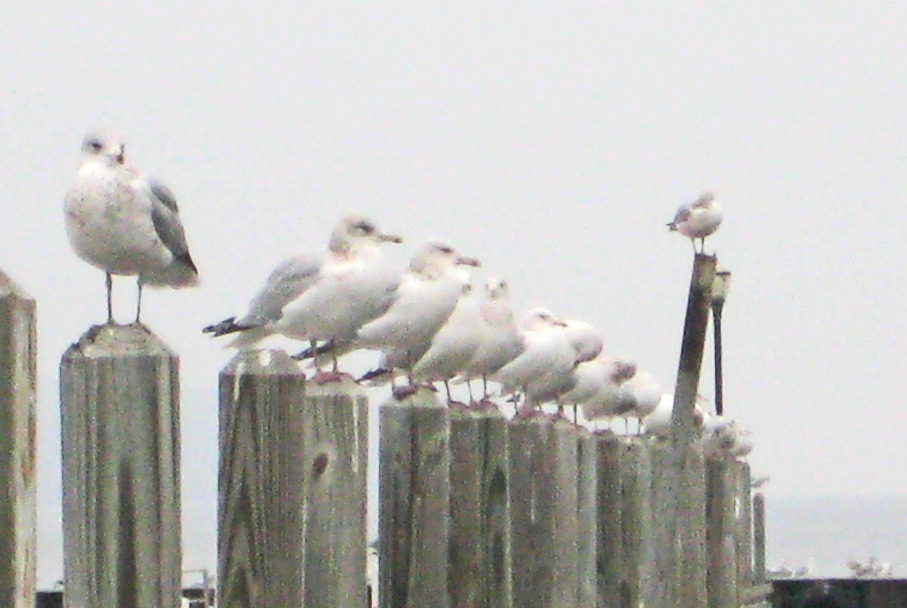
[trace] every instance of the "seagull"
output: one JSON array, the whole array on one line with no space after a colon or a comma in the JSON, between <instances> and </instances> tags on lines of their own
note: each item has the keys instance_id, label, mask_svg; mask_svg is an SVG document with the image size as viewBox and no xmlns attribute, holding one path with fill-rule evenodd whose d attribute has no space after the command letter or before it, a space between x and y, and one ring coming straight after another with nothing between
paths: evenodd
<instances>
[{"instance_id":1,"label":"seagull","mask_svg":"<svg viewBox=\"0 0 907 608\"><path fill-rule=\"evenodd\" d=\"M453 403L450 391L449 381L461 371L470 361L483 341L485 327L482 312L483 301L470 290L461 295L448 319L431 339L430 346L412 367L411 374L414 381L443 382L447 395L448 403Z\"/></svg>"},{"instance_id":2,"label":"seagull","mask_svg":"<svg viewBox=\"0 0 907 608\"><path fill-rule=\"evenodd\" d=\"M271 334L277 333L293 339L310 341L313 346L321 339L331 344L352 340L361 326L383 314L392 302L400 279L385 267L380 244L402 242L401 237L380 231L370 219L360 215L348 215L338 222L331 232L327 251L304 254L285 260L272 271L265 284L254 297L243 314L203 328L203 332L217 336L239 334L230 346L247 349ZM319 381L325 381L338 377L336 355L334 361L334 375L324 375L316 371Z\"/></svg>"},{"instance_id":3,"label":"seagull","mask_svg":"<svg viewBox=\"0 0 907 608\"><path fill-rule=\"evenodd\" d=\"M481 377L483 384L483 396L480 402L484 403L488 398L487 378L518 356L523 351L523 341L509 302L509 286L506 280L491 276L485 283L485 298L481 305L482 331L482 339L471 359L461 372L467 382L475 378Z\"/></svg>"},{"instance_id":4,"label":"seagull","mask_svg":"<svg viewBox=\"0 0 907 608\"><path fill-rule=\"evenodd\" d=\"M637 430L641 429L643 419L656 410L662 398L662 391L650 373L646 372L638 372L621 385L622 401L615 413L627 417L635 417L638 422Z\"/></svg>"},{"instance_id":5,"label":"seagull","mask_svg":"<svg viewBox=\"0 0 907 608\"><path fill-rule=\"evenodd\" d=\"M677 231L690 239L696 252L696 239L700 239L701 247L700 253L704 253L704 239L716 231L723 219L723 215L720 205L714 201L714 196L712 192L706 192L693 202L684 204L679 207L673 220L667 224L670 231Z\"/></svg>"},{"instance_id":6,"label":"seagull","mask_svg":"<svg viewBox=\"0 0 907 608\"><path fill-rule=\"evenodd\" d=\"M673 413L674 394L664 394L655 409L643 419L643 425L647 434L665 435L670 432ZM704 422L706 415L706 411L704 407L705 398L697 394L694 406L693 420L695 428L701 428Z\"/></svg>"},{"instance_id":7,"label":"seagull","mask_svg":"<svg viewBox=\"0 0 907 608\"><path fill-rule=\"evenodd\" d=\"M621 386L636 374L636 363L625 359L611 359L607 357L601 357L582 365L577 368L596 363L601 367L602 382L594 394L578 401L585 419L591 422L612 418L618 410L631 405L626 394L621 390Z\"/></svg>"},{"instance_id":8,"label":"seagull","mask_svg":"<svg viewBox=\"0 0 907 608\"><path fill-rule=\"evenodd\" d=\"M72 247L79 257L104 271L106 275L107 309L107 324L113 324L112 299L112 275L137 275L138 295L135 323L140 323L142 289L144 285L167 286L178 288L192 286L198 283L198 271L190 256L176 200L171 190L158 181L148 178L125 162L123 143L115 138L99 134L89 134L82 142L82 159L76 179L66 194L64 205L66 231Z\"/></svg>"},{"instance_id":9,"label":"seagull","mask_svg":"<svg viewBox=\"0 0 907 608\"><path fill-rule=\"evenodd\" d=\"M382 358L378 369L366 374L362 379L368 379L390 372L393 385L393 370L410 370L431 347L432 339L450 317L461 297L468 288L470 275L462 266L478 267L480 263L477 259L461 255L448 244L432 241L419 248L412 257L408 272L404 274L394 295L394 300L384 314L361 327L357 332L352 344L358 348L378 350L382 352Z\"/></svg>"},{"instance_id":10,"label":"seagull","mask_svg":"<svg viewBox=\"0 0 907 608\"><path fill-rule=\"evenodd\" d=\"M502 394L512 394L522 390L524 397L524 403L518 411L518 415L529 415L534 407L572 387L565 384L564 378L570 379L572 371L576 364L577 352L565 330L566 322L557 319L548 309L534 308L524 314L520 326L523 343L523 351L516 357L492 375L491 379L501 383Z\"/></svg>"}]
</instances>

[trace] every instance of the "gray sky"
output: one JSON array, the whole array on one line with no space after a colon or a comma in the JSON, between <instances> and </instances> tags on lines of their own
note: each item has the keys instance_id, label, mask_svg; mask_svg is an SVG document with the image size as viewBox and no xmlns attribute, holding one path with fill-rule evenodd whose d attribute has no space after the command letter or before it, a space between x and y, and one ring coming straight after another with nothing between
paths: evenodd
<instances>
[{"instance_id":1,"label":"gray sky","mask_svg":"<svg viewBox=\"0 0 907 608\"><path fill-rule=\"evenodd\" d=\"M12 2L0 7L0 71L4 82L0 116L0 180L5 190L0 266L38 299L41 385L55 387L59 356L88 326L104 320L103 274L72 254L63 229L62 198L76 171L83 133L99 124L124 135L130 162L167 182L176 195L203 286L177 292L147 290L143 318L182 358L183 386L213 392L217 373L231 355L198 330L242 308L275 264L291 253L324 247L330 227L343 213L359 211L408 239L397 255L401 261L425 238L442 238L485 263L484 273L508 278L518 310L542 304L561 316L586 319L606 331L608 352L633 357L670 390L676 371L691 260L690 243L665 229L678 204L712 188L725 209L725 223L708 244L735 276L725 315L725 400L728 411L755 432L754 470L771 476L771 495L906 494L907 478L900 455L905 418L905 307L905 123L907 58L902 44L907 8L894 3L762 2L682 3L598 2L396 3L264 3L226 8L222 2L124 2L47 8ZM59 493L57 399L51 387L40 395L42 497ZM214 403L184 403L184 435L216 436ZM134 282L122 278L115 287L121 321L132 315ZM711 356L706 357L702 393L712 396Z\"/></svg>"}]
</instances>

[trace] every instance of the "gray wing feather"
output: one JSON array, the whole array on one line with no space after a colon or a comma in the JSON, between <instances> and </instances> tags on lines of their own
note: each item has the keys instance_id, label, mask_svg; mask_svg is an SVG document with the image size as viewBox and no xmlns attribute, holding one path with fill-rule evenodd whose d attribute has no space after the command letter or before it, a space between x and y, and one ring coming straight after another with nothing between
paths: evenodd
<instances>
[{"instance_id":1,"label":"gray wing feather","mask_svg":"<svg viewBox=\"0 0 907 608\"><path fill-rule=\"evenodd\" d=\"M183 226L180 219L177 202L171 190L162 183L150 179L146 181L151 197L152 207L152 218L155 229L162 242L171 252L176 259L197 272L196 268L190 256Z\"/></svg>"},{"instance_id":2,"label":"gray wing feather","mask_svg":"<svg viewBox=\"0 0 907 608\"><path fill-rule=\"evenodd\" d=\"M247 313L237 320L237 324L245 326L253 326L279 320L285 307L313 284L322 266L321 256L317 254L310 254L287 259L276 267L268 278L264 286L252 300Z\"/></svg>"},{"instance_id":3,"label":"gray wing feather","mask_svg":"<svg viewBox=\"0 0 907 608\"><path fill-rule=\"evenodd\" d=\"M692 210L692 206L689 204L685 204L678 208L672 224L676 225L685 221L690 217Z\"/></svg>"}]
</instances>

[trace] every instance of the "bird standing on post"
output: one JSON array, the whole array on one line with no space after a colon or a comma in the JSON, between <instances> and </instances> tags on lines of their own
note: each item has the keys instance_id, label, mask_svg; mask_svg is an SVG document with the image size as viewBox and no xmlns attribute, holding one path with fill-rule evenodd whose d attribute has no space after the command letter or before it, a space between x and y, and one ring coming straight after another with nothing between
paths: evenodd
<instances>
[{"instance_id":1,"label":"bird standing on post","mask_svg":"<svg viewBox=\"0 0 907 608\"><path fill-rule=\"evenodd\" d=\"M319 340L325 341L333 360L333 374L315 373L318 381L338 380L337 355L363 325L383 314L393 301L400 278L386 269L379 244L403 242L399 236L384 233L369 219L359 215L350 215L339 221L332 231L326 251L309 253L289 258L277 266L243 313L204 328L203 332L218 336L233 334L237 336L231 345L240 348L251 347L275 332L294 339L311 341L313 350Z\"/></svg>"},{"instance_id":2,"label":"bird standing on post","mask_svg":"<svg viewBox=\"0 0 907 608\"><path fill-rule=\"evenodd\" d=\"M700 239L701 247L699 253L704 253L704 239L716 231L723 218L722 210L719 204L714 201L714 196L712 192L705 192L695 201L681 205L678 209L673 220L667 224L670 231L677 231L690 238L696 253L696 239Z\"/></svg>"},{"instance_id":3,"label":"bird standing on post","mask_svg":"<svg viewBox=\"0 0 907 608\"><path fill-rule=\"evenodd\" d=\"M190 256L175 197L166 186L148 178L124 162L124 143L104 136L91 134L85 138L82 145L83 158L76 180L67 192L64 205L66 230L71 244L78 256L106 272L107 306L107 323L113 323L112 304L112 275L136 275L138 284L136 323L140 322L142 288L144 284L179 288L198 284L198 271Z\"/></svg>"}]
</instances>

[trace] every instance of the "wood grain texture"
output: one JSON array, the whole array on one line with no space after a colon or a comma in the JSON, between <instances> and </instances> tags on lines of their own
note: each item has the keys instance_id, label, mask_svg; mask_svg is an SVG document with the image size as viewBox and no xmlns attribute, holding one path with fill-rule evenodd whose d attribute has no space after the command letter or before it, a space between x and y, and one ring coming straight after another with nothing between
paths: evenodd
<instances>
[{"instance_id":1,"label":"wood grain texture","mask_svg":"<svg viewBox=\"0 0 907 608\"><path fill-rule=\"evenodd\" d=\"M681 555L677 577L677 604L679 608L700 608L707 604L707 583L708 557L706 546L706 482L705 459L701 442L698 437L694 437L691 443L687 445L681 488L681 505L679 521L678 537Z\"/></svg>"},{"instance_id":2,"label":"wood grain texture","mask_svg":"<svg viewBox=\"0 0 907 608\"><path fill-rule=\"evenodd\" d=\"M621 606L650 606L649 600L653 594L654 579L654 542L652 488L653 473L649 444L636 437L621 438L620 471L622 514L622 541L623 563Z\"/></svg>"},{"instance_id":3,"label":"wood grain texture","mask_svg":"<svg viewBox=\"0 0 907 608\"><path fill-rule=\"evenodd\" d=\"M512 421L510 427L511 449L511 509L514 605L523 608L573 608L576 604L578 568L577 428L563 419L554 420L541 414L531 417Z\"/></svg>"},{"instance_id":4,"label":"wood grain texture","mask_svg":"<svg viewBox=\"0 0 907 608\"><path fill-rule=\"evenodd\" d=\"M176 608L180 602L181 570L180 524L180 450L178 357L144 326L94 326L64 353L61 366L64 565L67 608L94 608L104 606L128 606L136 608Z\"/></svg>"},{"instance_id":5,"label":"wood grain texture","mask_svg":"<svg viewBox=\"0 0 907 608\"><path fill-rule=\"evenodd\" d=\"M758 491L753 497L752 506L753 514L752 518L753 526L753 577L755 585L763 585L766 581L766 515L765 495Z\"/></svg>"},{"instance_id":6,"label":"wood grain texture","mask_svg":"<svg viewBox=\"0 0 907 608\"><path fill-rule=\"evenodd\" d=\"M379 603L384 608L450 608L450 598L448 581L450 529L450 419L447 407L441 405L433 392L421 390L401 402L393 399L380 406L379 489Z\"/></svg>"},{"instance_id":7,"label":"wood grain texture","mask_svg":"<svg viewBox=\"0 0 907 608\"><path fill-rule=\"evenodd\" d=\"M736 548L737 568L737 576L741 588L755 584L753 573L753 526L751 489L752 483L751 467L747 462L735 461L731 464L734 493L734 535Z\"/></svg>"},{"instance_id":8,"label":"wood grain texture","mask_svg":"<svg viewBox=\"0 0 907 608\"><path fill-rule=\"evenodd\" d=\"M707 576L708 608L736 608L738 594L736 564L736 546L734 530L735 516L736 481L729 458L718 456L707 458L707 496L706 511L708 524L707 531L708 569Z\"/></svg>"},{"instance_id":9,"label":"wood grain texture","mask_svg":"<svg viewBox=\"0 0 907 608\"><path fill-rule=\"evenodd\" d=\"M283 351L250 351L239 353L220 373L218 504L218 607L223 608L282 608L302 606L304 585L303 568L305 473L303 429L303 399L305 392L305 376Z\"/></svg>"},{"instance_id":10,"label":"wood grain texture","mask_svg":"<svg viewBox=\"0 0 907 608\"><path fill-rule=\"evenodd\" d=\"M302 406L304 436L305 510L304 608L362 608L367 602L366 562L367 554L367 533L366 526L368 447L368 403L365 391L350 379L320 385L309 383Z\"/></svg>"},{"instance_id":11,"label":"wood grain texture","mask_svg":"<svg viewBox=\"0 0 907 608\"><path fill-rule=\"evenodd\" d=\"M597 595L599 608L622 608L627 605L628 585L626 580L623 559L621 468L621 456L623 448L620 440L609 432L594 434L597 463L596 539L597 583L598 588Z\"/></svg>"},{"instance_id":12,"label":"wood grain texture","mask_svg":"<svg viewBox=\"0 0 907 608\"><path fill-rule=\"evenodd\" d=\"M698 460L692 447L696 441L694 413L710 311L711 292L717 261L715 257L697 253L694 258L675 389L671 427L671 459L663 474L663 499L660 505L668 529L666 539L670 546L683 546L686 553L691 548L680 537L685 526L705 516L683 510L688 507L704 510L704 504L692 502L689 497L690 483L696 483L697 476L702 477L704 486L704 468L696 464L702 462L701 453ZM702 583L698 580L683 579L677 570L675 557L669 551L657 554L655 569L656 587L649 605L687 607L687 600L698 601L697 608L705 602L703 572ZM704 537L700 542L703 549L700 556L698 545L694 546L693 560L704 559Z\"/></svg>"},{"instance_id":13,"label":"wood grain texture","mask_svg":"<svg viewBox=\"0 0 907 608\"><path fill-rule=\"evenodd\" d=\"M12 608L34 608L36 588L36 357L35 302L15 283L0 270L0 557L0 605Z\"/></svg>"},{"instance_id":14,"label":"wood grain texture","mask_svg":"<svg viewBox=\"0 0 907 608\"><path fill-rule=\"evenodd\" d=\"M494 407L480 411L451 409L451 456L451 511L449 582L452 608L508 608L512 606L509 493L509 427L503 415Z\"/></svg>"},{"instance_id":15,"label":"wood grain texture","mask_svg":"<svg viewBox=\"0 0 907 608\"><path fill-rule=\"evenodd\" d=\"M598 602L597 560L598 540L598 512L597 508L598 488L598 447L596 437L585 429L579 427L577 446L577 520L578 524L577 549L577 587L576 604L577 608L597 608Z\"/></svg>"}]
</instances>

